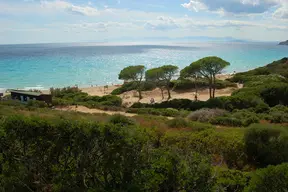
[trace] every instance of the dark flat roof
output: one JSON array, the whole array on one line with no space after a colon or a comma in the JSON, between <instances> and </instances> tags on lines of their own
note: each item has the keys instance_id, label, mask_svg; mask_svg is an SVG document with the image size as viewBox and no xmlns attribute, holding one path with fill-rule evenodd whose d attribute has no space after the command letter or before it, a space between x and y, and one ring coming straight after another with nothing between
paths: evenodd
<instances>
[{"instance_id":1,"label":"dark flat roof","mask_svg":"<svg viewBox=\"0 0 288 192\"><path fill-rule=\"evenodd\" d=\"M23 90L9 90L12 94L12 92L15 93L22 94L35 96L46 95L38 92L27 91Z\"/></svg>"}]
</instances>

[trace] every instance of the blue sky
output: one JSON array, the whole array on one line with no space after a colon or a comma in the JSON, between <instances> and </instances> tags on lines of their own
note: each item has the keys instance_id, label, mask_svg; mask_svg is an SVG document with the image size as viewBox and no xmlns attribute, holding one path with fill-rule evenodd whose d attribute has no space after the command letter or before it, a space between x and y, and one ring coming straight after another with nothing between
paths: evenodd
<instances>
[{"instance_id":1,"label":"blue sky","mask_svg":"<svg viewBox=\"0 0 288 192\"><path fill-rule=\"evenodd\" d=\"M108 41L110 42L122 40L140 41L146 38L154 38L167 37L173 39L189 36L232 37L239 39L245 39L263 41L280 41L288 39L288 0L160 0L78 0L0 0L0 44L27 43L82 42L99 42Z\"/></svg>"}]
</instances>

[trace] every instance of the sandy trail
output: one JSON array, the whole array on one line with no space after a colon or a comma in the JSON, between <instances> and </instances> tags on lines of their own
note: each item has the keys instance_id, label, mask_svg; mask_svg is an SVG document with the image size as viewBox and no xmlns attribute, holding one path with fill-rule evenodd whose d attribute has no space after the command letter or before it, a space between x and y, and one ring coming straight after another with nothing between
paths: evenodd
<instances>
[{"instance_id":1,"label":"sandy trail","mask_svg":"<svg viewBox=\"0 0 288 192\"><path fill-rule=\"evenodd\" d=\"M111 115L120 114L128 117L132 117L138 115L136 114L129 113L118 111L106 111L98 109L91 109L84 106L77 106L79 107L73 106L70 106L66 107L60 107L62 108L58 107L54 109L56 110L65 111L72 111L85 113L98 114L104 114Z\"/></svg>"}]
</instances>

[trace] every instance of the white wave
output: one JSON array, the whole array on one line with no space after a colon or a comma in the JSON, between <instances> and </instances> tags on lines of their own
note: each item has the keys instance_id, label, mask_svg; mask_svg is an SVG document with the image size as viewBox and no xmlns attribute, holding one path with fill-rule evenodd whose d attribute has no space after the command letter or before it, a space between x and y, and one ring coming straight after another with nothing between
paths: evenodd
<instances>
[{"instance_id":1,"label":"white wave","mask_svg":"<svg viewBox=\"0 0 288 192\"><path fill-rule=\"evenodd\" d=\"M37 86L33 87L24 87L24 90L44 90L46 89L42 86Z\"/></svg>"}]
</instances>

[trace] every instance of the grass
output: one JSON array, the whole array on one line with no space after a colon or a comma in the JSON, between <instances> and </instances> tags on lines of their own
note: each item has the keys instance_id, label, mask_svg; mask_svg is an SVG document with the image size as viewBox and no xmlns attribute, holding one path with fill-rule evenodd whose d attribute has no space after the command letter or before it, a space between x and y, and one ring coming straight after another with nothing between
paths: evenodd
<instances>
[{"instance_id":1,"label":"grass","mask_svg":"<svg viewBox=\"0 0 288 192\"><path fill-rule=\"evenodd\" d=\"M5 117L15 115L34 116L39 116L44 118L53 119L59 119L76 120L81 121L83 120L95 122L108 122L111 116L106 114L91 114L78 112L54 110L49 108L34 108L28 109L22 106L8 106L0 104L0 117ZM169 127L168 122L171 121L171 118L160 116L151 115L145 114L147 115L139 115L131 117L140 127L151 129L149 128L158 129L164 131L166 131L174 128ZM240 132L244 129L238 128L234 128L214 126L217 131L221 132L226 131L230 133L233 132ZM179 130L192 131L191 127L196 126L196 127L201 123L189 121L189 126L185 127L180 127L183 129L175 129Z\"/></svg>"}]
</instances>

